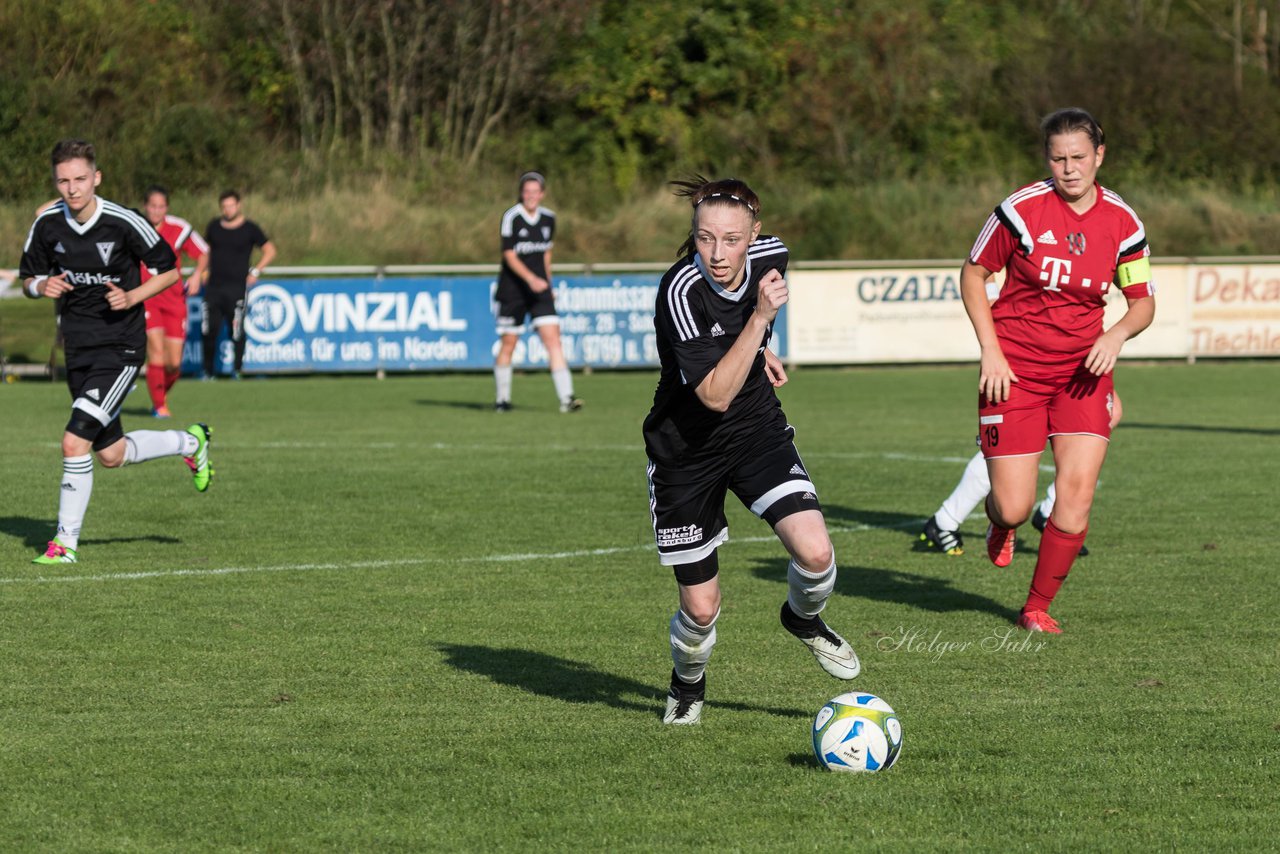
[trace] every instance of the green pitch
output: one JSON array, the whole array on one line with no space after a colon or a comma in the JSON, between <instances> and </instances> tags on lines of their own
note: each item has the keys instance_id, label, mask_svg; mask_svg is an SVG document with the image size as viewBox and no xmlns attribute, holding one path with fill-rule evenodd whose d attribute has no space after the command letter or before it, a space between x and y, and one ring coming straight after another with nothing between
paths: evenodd
<instances>
[{"instance_id":1,"label":"green pitch","mask_svg":"<svg viewBox=\"0 0 1280 854\"><path fill-rule=\"evenodd\" d=\"M577 379L586 410L561 417L545 375L516 376L516 412L495 416L489 376L182 381L171 396L178 427L201 420L214 426L215 483L200 495L176 458L112 472L99 467L77 565L40 568L29 563L54 531L66 389L29 380L0 388L0 850L55 851L641 849L1246 849L1273 846L1280 739L1276 513L1279 363L1121 366L1125 416L1103 473L1088 546L1053 609L1066 634L1029 638L1010 624L1024 597L1039 537L1028 526L1012 568L997 570L983 556L980 519L965 526L967 553L958 559L913 550L917 529L949 491L973 450L975 373L971 368L796 371L781 396L827 511L841 572L826 618L856 645L865 669L853 686L885 697L903 721L905 746L896 767L880 776L822 773L808 753L811 715L849 686L826 677L776 619L785 591L785 555L764 524L731 505L731 542L720 551L725 600L702 725L676 731L659 723L670 665L666 637L676 586L653 552L639 424L651 401L654 374L597 374ZM126 403L126 429L156 429L141 385Z\"/></svg>"}]
</instances>

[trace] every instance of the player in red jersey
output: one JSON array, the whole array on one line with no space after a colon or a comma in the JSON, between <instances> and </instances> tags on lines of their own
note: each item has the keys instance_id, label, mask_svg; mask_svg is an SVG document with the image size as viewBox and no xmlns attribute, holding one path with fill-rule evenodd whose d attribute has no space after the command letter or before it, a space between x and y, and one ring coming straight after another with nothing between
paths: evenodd
<instances>
[{"instance_id":1,"label":"player in red jersey","mask_svg":"<svg viewBox=\"0 0 1280 854\"><path fill-rule=\"evenodd\" d=\"M184 285L181 280L145 301L147 348L147 385L153 405L153 415L158 418L168 418L167 395L180 376L183 347L187 330L187 309ZM146 191L144 212L149 222L171 247L180 262L183 255L196 263L191 279L195 284L201 282L208 262L208 246L191 224L182 218L169 214L169 192L163 187L154 184ZM142 270L142 281L146 282L151 276L145 266Z\"/></svg>"},{"instance_id":2,"label":"player in red jersey","mask_svg":"<svg viewBox=\"0 0 1280 854\"><path fill-rule=\"evenodd\" d=\"M961 272L961 295L980 344L979 433L993 488L986 502L988 555L998 567L1011 563L1016 528L1032 514L1040 456L1048 439L1054 452L1057 500L1046 524L1031 585L1017 624L1031 631L1061 632L1048 610L1085 539L1094 492L1109 441L1113 395L1112 372L1124 342L1149 326L1155 313L1146 233L1140 219L1118 195L1095 182L1105 154L1103 130L1087 111L1069 107L1052 113L1042 121L1045 156L1052 176L1017 190L997 207L982 230ZM1112 287L1120 288L1129 305L1125 316L1103 331L1104 301ZM985 285L988 275L1006 268L1006 279L998 301L989 305Z\"/></svg>"}]
</instances>

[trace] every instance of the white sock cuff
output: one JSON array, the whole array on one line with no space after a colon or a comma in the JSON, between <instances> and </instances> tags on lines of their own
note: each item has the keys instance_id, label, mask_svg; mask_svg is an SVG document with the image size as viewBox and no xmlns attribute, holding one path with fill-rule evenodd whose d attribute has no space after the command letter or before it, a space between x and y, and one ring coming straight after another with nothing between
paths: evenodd
<instances>
[{"instance_id":1,"label":"white sock cuff","mask_svg":"<svg viewBox=\"0 0 1280 854\"><path fill-rule=\"evenodd\" d=\"M797 564L794 559L788 564L788 603L794 612L805 617L817 616L825 607L827 601L834 589L837 573L834 554L829 568L817 574L806 571Z\"/></svg>"}]
</instances>

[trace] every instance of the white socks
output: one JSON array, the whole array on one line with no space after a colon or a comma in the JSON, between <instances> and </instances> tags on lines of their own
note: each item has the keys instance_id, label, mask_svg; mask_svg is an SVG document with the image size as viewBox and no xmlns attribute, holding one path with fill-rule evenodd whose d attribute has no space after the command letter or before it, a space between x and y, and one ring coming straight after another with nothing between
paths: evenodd
<instances>
[{"instance_id":1,"label":"white socks","mask_svg":"<svg viewBox=\"0 0 1280 854\"><path fill-rule=\"evenodd\" d=\"M958 484L936 513L934 519L939 528L948 531L958 530L966 519L970 516L990 491L990 479L985 459L980 450L968 463Z\"/></svg>"},{"instance_id":2,"label":"white socks","mask_svg":"<svg viewBox=\"0 0 1280 854\"><path fill-rule=\"evenodd\" d=\"M686 683L697 683L702 677L716 641L715 623L718 616L718 612L709 625L701 626L681 610L677 610L670 622L670 640L674 669L677 676Z\"/></svg>"},{"instance_id":3,"label":"white socks","mask_svg":"<svg viewBox=\"0 0 1280 854\"><path fill-rule=\"evenodd\" d=\"M93 458L91 453L81 456L63 458L64 463L59 506L57 539L65 548L74 549L78 548L78 539L89 502L93 485Z\"/></svg>"},{"instance_id":4,"label":"white socks","mask_svg":"<svg viewBox=\"0 0 1280 854\"><path fill-rule=\"evenodd\" d=\"M198 441L195 436L185 431L174 430L162 431L137 430L126 434L125 464L130 464L142 462L161 457L172 456L189 456L194 454L198 448Z\"/></svg>"},{"instance_id":5,"label":"white socks","mask_svg":"<svg viewBox=\"0 0 1280 854\"><path fill-rule=\"evenodd\" d=\"M511 396L513 369L511 365L495 366L494 373L496 388L496 402L503 403L509 403L511 400Z\"/></svg>"},{"instance_id":6,"label":"white socks","mask_svg":"<svg viewBox=\"0 0 1280 854\"><path fill-rule=\"evenodd\" d=\"M1051 516L1056 499L1056 486L1055 482L1050 482L1044 499L1041 503L1039 508L1042 515L1047 519Z\"/></svg>"},{"instance_id":7,"label":"white socks","mask_svg":"<svg viewBox=\"0 0 1280 854\"><path fill-rule=\"evenodd\" d=\"M569 401L573 398L574 392L572 378L569 368L564 368L552 370L551 374L555 388L556 395L560 402L565 403Z\"/></svg>"},{"instance_id":8,"label":"white socks","mask_svg":"<svg viewBox=\"0 0 1280 854\"><path fill-rule=\"evenodd\" d=\"M817 616L824 608L829 597L834 589L837 573L834 556L831 565L824 571L816 574L808 572L797 565L794 559L788 564L788 603L794 613L802 617L811 618Z\"/></svg>"}]
</instances>

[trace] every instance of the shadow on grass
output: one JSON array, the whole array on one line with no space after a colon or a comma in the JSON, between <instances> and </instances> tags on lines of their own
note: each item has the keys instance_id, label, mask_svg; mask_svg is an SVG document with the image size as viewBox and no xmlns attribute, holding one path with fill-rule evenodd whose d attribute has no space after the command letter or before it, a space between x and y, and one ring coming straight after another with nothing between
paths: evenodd
<instances>
[{"instance_id":1,"label":"shadow on grass","mask_svg":"<svg viewBox=\"0 0 1280 854\"><path fill-rule=\"evenodd\" d=\"M459 401L423 399L417 399L414 404L421 406L444 407L464 410L479 411L492 411L494 407L493 402L471 401Z\"/></svg>"},{"instance_id":2,"label":"shadow on grass","mask_svg":"<svg viewBox=\"0 0 1280 854\"><path fill-rule=\"evenodd\" d=\"M443 654L448 665L458 670L483 676L498 684L571 703L600 704L614 708L660 715L665 707L666 685L644 683L603 672L586 663L519 648L505 648L441 643L436 646ZM722 700L711 696L710 701L718 709L763 713L784 717L807 718L811 714L803 710L768 707Z\"/></svg>"},{"instance_id":3,"label":"shadow on grass","mask_svg":"<svg viewBox=\"0 0 1280 854\"><path fill-rule=\"evenodd\" d=\"M927 612L940 613L956 611L971 611L991 614L1011 622L1016 620L1019 613L987 597L956 588L952 581L893 570L853 566L841 566L837 578L835 593L845 596L907 605ZM753 572L759 578L786 586L788 561L784 559L758 560Z\"/></svg>"},{"instance_id":4,"label":"shadow on grass","mask_svg":"<svg viewBox=\"0 0 1280 854\"><path fill-rule=\"evenodd\" d=\"M42 549L53 536L56 528L56 521L49 519L35 519L27 517L0 517L0 534L21 539L26 546L35 549ZM99 545L147 542L165 544L180 544L183 540L169 536L149 535L151 536L106 538L88 538L80 540L80 545Z\"/></svg>"},{"instance_id":5,"label":"shadow on grass","mask_svg":"<svg viewBox=\"0 0 1280 854\"><path fill-rule=\"evenodd\" d=\"M1176 424L1161 424L1125 421L1121 423L1125 430L1135 429L1179 431L1236 434L1268 436L1280 436L1280 429L1242 427Z\"/></svg>"},{"instance_id":6,"label":"shadow on grass","mask_svg":"<svg viewBox=\"0 0 1280 854\"><path fill-rule=\"evenodd\" d=\"M920 539L920 534L927 517L886 511L856 510L838 505L824 505L822 509L830 530L838 534L841 530L878 529L901 532L908 537L913 551L941 554L938 550ZM985 528L979 531L960 531L968 544L966 547L979 554L979 549L984 549ZM1037 554L1037 549L1030 547L1021 531L1015 546L1015 553Z\"/></svg>"}]
</instances>

